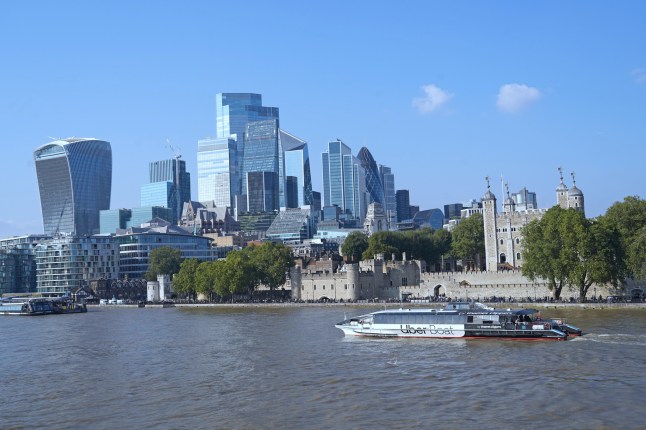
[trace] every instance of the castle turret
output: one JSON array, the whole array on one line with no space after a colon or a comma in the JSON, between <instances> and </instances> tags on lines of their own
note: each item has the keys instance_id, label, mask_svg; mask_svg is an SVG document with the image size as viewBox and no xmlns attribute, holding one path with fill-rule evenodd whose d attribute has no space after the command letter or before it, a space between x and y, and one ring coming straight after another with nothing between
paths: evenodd
<instances>
[{"instance_id":1,"label":"castle turret","mask_svg":"<svg viewBox=\"0 0 646 430\"><path fill-rule=\"evenodd\" d=\"M490 190L489 176L486 178L487 190L482 199L485 242L486 266L486 271L497 271L497 262L498 248L496 234L497 227L496 222L497 213L496 206L496 197Z\"/></svg>"},{"instance_id":2,"label":"castle turret","mask_svg":"<svg viewBox=\"0 0 646 430\"><path fill-rule=\"evenodd\" d=\"M574 172L571 173L573 184L572 188L568 191L567 196L567 201L568 207L579 211L584 212L584 197L582 191L578 188L576 186L575 176Z\"/></svg>"},{"instance_id":3,"label":"castle turret","mask_svg":"<svg viewBox=\"0 0 646 430\"><path fill-rule=\"evenodd\" d=\"M560 176L560 183L556 189L557 203L561 208L566 209L568 208L568 187L564 184L563 179L562 169L560 166L558 169Z\"/></svg>"},{"instance_id":4,"label":"castle turret","mask_svg":"<svg viewBox=\"0 0 646 430\"><path fill-rule=\"evenodd\" d=\"M516 204L514 200L510 196L508 183L505 184L507 197L504 201L503 206L503 212L506 213L511 213L515 212L515 208Z\"/></svg>"}]
</instances>

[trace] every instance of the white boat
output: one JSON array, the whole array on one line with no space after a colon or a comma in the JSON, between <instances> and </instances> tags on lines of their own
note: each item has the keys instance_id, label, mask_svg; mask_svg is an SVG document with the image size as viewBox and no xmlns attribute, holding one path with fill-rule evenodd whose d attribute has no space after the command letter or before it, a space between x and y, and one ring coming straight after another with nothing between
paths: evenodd
<instances>
[{"instance_id":1,"label":"white boat","mask_svg":"<svg viewBox=\"0 0 646 430\"><path fill-rule=\"evenodd\" d=\"M440 338L494 338L566 340L568 335L563 326L555 321L542 319L538 310L532 309L495 309L476 302L452 302L440 309L395 309L379 311L347 319L334 325L344 332L346 336Z\"/></svg>"}]
</instances>

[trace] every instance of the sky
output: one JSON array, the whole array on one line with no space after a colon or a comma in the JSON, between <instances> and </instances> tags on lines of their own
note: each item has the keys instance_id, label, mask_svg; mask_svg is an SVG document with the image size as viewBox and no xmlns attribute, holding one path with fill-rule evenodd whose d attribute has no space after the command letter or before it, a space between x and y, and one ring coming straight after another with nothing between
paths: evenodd
<instances>
[{"instance_id":1,"label":"sky","mask_svg":"<svg viewBox=\"0 0 646 430\"><path fill-rule=\"evenodd\" d=\"M192 176L192 198L197 198L196 141L215 134L215 94L222 92L260 92L264 105L280 107L280 127L308 142L314 189L322 191L322 156L328 141L340 138L356 153L366 145L378 163L393 168L396 189L410 189L411 203L425 210L481 197L485 192L487 175L500 204L503 180L514 193L524 187L537 193L539 208L553 207L562 166L566 185L572 186L571 171L585 196L586 216L595 218L628 195L645 196L646 124L646 1L558 1L434 1L378 2L370 1L280 2L148 1L77 2L63 1L11 1L0 4L0 237L43 232L33 151L53 138L92 137L111 142L113 157L111 209L139 207L140 187L147 182L148 162L175 156L166 141L180 151Z\"/></svg>"}]
</instances>

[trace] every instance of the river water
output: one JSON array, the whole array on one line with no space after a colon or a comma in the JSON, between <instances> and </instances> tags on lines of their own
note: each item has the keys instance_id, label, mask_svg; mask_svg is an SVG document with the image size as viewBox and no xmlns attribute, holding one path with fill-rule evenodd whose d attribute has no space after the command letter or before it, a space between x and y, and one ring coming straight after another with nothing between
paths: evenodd
<instances>
[{"instance_id":1,"label":"river water","mask_svg":"<svg viewBox=\"0 0 646 430\"><path fill-rule=\"evenodd\" d=\"M587 332L585 336L567 341L442 340L438 339L350 339L332 325L348 316L366 313L377 308L287 306L283 307L189 308L93 308L86 314L33 317L0 317L3 345L0 354L1 397L0 428L45 428L298 429L433 428L444 429L512 429L561 428L586 429L646 428L646 310L571 309L543 310L543 317L564 317Z\"/></svg>"}]
</instances>

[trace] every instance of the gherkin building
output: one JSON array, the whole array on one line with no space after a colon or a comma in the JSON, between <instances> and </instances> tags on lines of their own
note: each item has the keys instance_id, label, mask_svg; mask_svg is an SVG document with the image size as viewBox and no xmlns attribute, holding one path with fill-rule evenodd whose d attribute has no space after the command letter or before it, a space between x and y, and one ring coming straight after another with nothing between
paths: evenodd
<instances>
[{"instance_id":1,"label":"gherkin building","mask_svg":"<svg viewBox=\"0 0 646 430\"><path fill-rule=\"evenodd\" d=\"M382 204L384 204L384 192L376 162L370 152L366 147L362 147L359 151L357 157L365 171L365 181L366 189L370 197L368 204L375 202Z\"/></svg>"}]
</instances>

